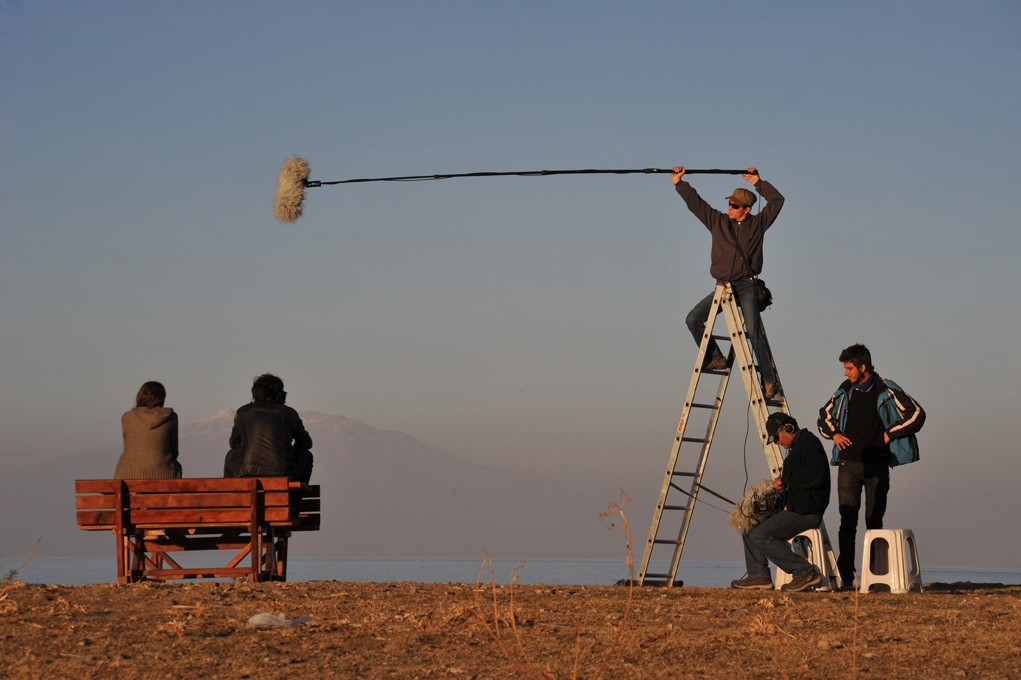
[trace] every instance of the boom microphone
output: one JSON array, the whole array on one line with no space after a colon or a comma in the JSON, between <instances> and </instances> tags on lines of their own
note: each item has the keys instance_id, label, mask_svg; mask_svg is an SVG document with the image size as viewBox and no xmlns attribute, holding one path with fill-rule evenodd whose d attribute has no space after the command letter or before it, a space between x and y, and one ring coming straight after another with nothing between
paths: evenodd
<instances>
[{"instance_id":1,"label":"boom microphone","mask_svg":"<svg viewBox=\"0 0 1021 680\"><path fill-rule=\"evenodd\" d=\"M307 161L295 155L285 162L280 171L274 204L274 211L278 220L282 222L295 222L303 213L304 192L307 180L310 173L310 167Z\"/></svg>"},{"instance_id":2,"label":"boom microphone","mask_svg":"<svg viewBox=\"0 0 1021 680\"><path fill-rule=\"evenodd\" d=\"M366 178L359 178L336 181L319 181L309 180L310 168L308 162L297 156L292 156L281 168L275 200L275 212L277 219L283 222L295 222L303 213L302 205L305 188L354 183L393 181L421 181L468 177L574 175L583 174L670 174L674 171L669 168L549 170L501 172L483 172ZM748 174L747 169L686 169L685 174L718 174L739 175Z\"/></svg>"}]
</instances>

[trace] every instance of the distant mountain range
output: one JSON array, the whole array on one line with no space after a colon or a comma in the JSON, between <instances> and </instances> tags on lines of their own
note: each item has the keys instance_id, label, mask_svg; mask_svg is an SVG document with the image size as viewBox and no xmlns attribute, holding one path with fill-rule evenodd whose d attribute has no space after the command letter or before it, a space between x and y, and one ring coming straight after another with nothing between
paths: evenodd
<instances>
[{"instance_id":1,"label":"distant mountain range","mask_svg":"<svg viewBox=\"0 0 1021 680\"><path fill-rule=\"evenodd\" d=\"M481 555L481 549L508 557L615 557L623 555L624 537L609 532L598 516L607 501L619 500L602 485L598 489L579 481L570 483L537 475L508 471L460 460L406 434L382 430L336 415L302 412L303 420L313 439L315 462L312 481L322 487L322 531L297 536L291 541L293 555L449 557ZM123 447L118 442L19 470L0 470L0 556L26 556L38 536L43 538L38 555L67 556L113 554L112 535L78 530L75 523L74 479L110 477ZM220 477L234 412L225 410L203 419L180 426L180 460L186 477ZM636 521L638 550L648 525L643 515Z\"/></svg>"}]
</instances>

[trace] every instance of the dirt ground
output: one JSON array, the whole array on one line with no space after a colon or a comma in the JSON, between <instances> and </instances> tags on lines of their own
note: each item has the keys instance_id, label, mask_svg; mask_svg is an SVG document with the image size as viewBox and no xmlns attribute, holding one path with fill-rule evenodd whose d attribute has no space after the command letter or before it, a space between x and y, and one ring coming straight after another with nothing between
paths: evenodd
<instances>
[{"instance_id":1,"label":"dirt ground","mask_svg":"<svg viewBox=\"0 0 1021 680\"><path fill-rule=\"evenodd\" d=\"M324 581L297 583L147 583L131 585L47 586L18 583L0 587L0 678L599 678L1021 678L1021 586L973 586L969 584L928 584L925 593L795 593L689 588L635 590L630 606L627 586L513 586L503 585L387 583L378 584ZM264 611L288 618L307 616L311 619L296 628L260 630L245 627L249 618Z\"/></svg>"}]
</instances>

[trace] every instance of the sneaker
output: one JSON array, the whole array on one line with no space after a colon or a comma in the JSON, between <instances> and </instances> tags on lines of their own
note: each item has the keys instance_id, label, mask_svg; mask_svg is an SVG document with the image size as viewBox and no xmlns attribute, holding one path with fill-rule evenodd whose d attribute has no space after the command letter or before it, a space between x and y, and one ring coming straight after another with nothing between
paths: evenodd
<instances>
[{"instance_id":1,"label":"sneaker","mask_svg":"<svg viewBox=\"0 0 1021 680\"><path fill-rule=\"evenodd\" d=\"M762 576L750 576L737 580L731 581L731 587L737 589L764 590L773 589L774 587L772 580L767 574Z\"/></svg>"},{"instance_id":2,"label":"sneaker","mask_svg":"<svg viewBox=\"0 0 1021 680\"><path fill-rule=\"evenodd\" d=\"M779 384L775 382L767 382L764 386L764 395L766 399L772 399L777 396L780 392Z\"/></svg>"},{"instance_id":3,"label":"sneaker","mask_svg":"<svg viewBox=\"0 0 1021 680\"><path fill-rule=\"evenodd\" d=\"M720 356L712 359L704 366L704 370L723 370L727 368L727 361L724 357Z\"/></svg>"},{"instance_id":4,"label":"sneaker","mask_svg":"<svg viewBox=\"0 0 1021 680\"><path fill-rule=\"evenodd\" d=\"M799 575L794 576L792 580L780 587L782 591L797 592L814 589L821 584L821 578L818 572L813 569L812 571Z\"/></svg>"}]
</instances>

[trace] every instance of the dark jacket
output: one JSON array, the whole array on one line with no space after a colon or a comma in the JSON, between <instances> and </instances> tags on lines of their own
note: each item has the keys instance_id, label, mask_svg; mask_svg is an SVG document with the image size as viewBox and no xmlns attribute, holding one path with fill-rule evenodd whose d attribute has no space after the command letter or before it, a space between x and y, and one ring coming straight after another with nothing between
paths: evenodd
<instances>
[{"instance_id":1,"label":"dark jacket","mask_svg":"<svg viewBox=\"0 0 1021 680\"><path fill-rule=\"evenodd\" d=\"M782 486L786 493L786 510L800 514L823 514L828 505L831 487L829 468L826 455L821 441L812 433L806 429L801 429L796 435L784 462L781 476Z\"/></svg>"},{"instance_id":2,"label":"dark jacket","mask_svg":"<svg viewBox=\"0 0 1021 680\"><path fill-rule=\"evenodd\" d=\"M731 220L728 215L713 208L700 197L696 190L682 179L675 186L676 191L685 201L689 209L710 231L712 239L710 272L717 282L732 281L759 275L763 267L763 240L765 232L775 220L784 204L784 197L767 181L760 179L756 187L768 203L756 214L750 214L744 221L739 223ZM750 270L735 244L738 239L751 266Z\"/></svg>"},{"instance_id":3,"label":"dark jacket","mask_svg":"<svg viewBox=\"0 0 1021 680\"><path fill-rule=\"evenodd\" d=\"M295 461L299 452L308 451L312 446L312 440L295 410L285 405L268 402L252 402L237 409L229 442L231 448L225 460L224 477L235 477L269 475L290 475L295 472Z\"/></svg>"},{"instance_id":4,"label":"dark jacket","mask_svg":"<svg viewBox=\"0 0 1021 680\"><path fill-rule=\"evenodd\" d=\"M122 418L123 452L117 464L113 479L157 479L180 478L182 474L181 466L178 462L178 417L171 408L137 407L123 414Z\"/></svg>"},{"instance_id":5,"label":"dark jacket","mask_svg":"<svg viewBox=\"0 0 1021 680\"><path fill-rule=\"evenodd\" d=\"M919 461L919 446L915 435L924 424L926 415L921 406L894 381L882 379L877 373L873 373L876 379L875 389L880 391L877 407L882 421L891 440L888 446L890 451L889 461L890 467ZM823 437L831 440L835 434L843 434L847 421L847 411L853 386L849 380L845 380L827 403L819 411L818 428ZM839 465L841 450L834 444L832 451L831 463L835 466Z\"/></svg>"}]
</instances>

